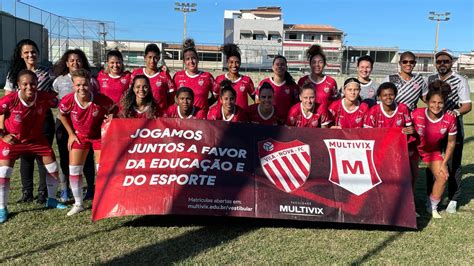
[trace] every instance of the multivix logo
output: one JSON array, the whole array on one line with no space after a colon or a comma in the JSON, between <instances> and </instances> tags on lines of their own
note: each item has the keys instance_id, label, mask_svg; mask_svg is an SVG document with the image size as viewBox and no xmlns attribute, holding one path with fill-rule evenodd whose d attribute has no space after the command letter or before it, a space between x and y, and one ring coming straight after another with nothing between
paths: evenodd
<instances>
[{"instance_id":1,"label":"multivix logo","mask_svg":"<svg viewBox=\"0 0 474 266\"><path fill-rule=\"evenodd\" d=\"M290 214L299 215L305 215L309 216L316 215L322 215L324 214L324 210L323 208L308 206L285 205L279 205L279 209L280 213Z\"/></svg>"},{"instance_id":2,"label":"multivix logo","mask_svg":"<svg viewBox=\"0 0 474 266\"><path fill-rule=\"evenodd\" d=\"M370 190L382 182L376 170L373 158L374 140L351 140L329 139L324 141L330 154L331 169L329 181L347 190L356 195L360 195Z\"/></svg>"}]
</instances>

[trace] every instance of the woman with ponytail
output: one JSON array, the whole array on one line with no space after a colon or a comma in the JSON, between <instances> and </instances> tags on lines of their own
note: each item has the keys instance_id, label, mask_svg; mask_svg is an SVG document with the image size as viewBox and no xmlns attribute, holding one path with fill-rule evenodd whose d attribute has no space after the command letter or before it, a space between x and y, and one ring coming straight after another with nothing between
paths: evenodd
<instances>
[{"instance_id":1,"label":"woman with ponytail","mask_svg":"<svg viewBox=\"0 0 474 266\"><path fill-rule=\"evenodd\" d=\"M287 61L285 57L280 55L276 55L273 61L272 67L273 73L272 77L266 78L262 80L259 84L258 88L260 88L265 82L269 83L273 87L274 91L274 104L278 107L277 114L280 117L287 117L288 112L293 105L298 102L299 92L299 87L295 82L292 76L288 73L287 68ZM259 99L259 89L257 90L256 103L260 102Z\"/></svg>"},{"instance_id":2,"label":"woman with ponytail","mask_svg":"<svg viewBox=\"0 0 474 266\"><path fill-rule=\"evenodd\" d=\"M306 52L309 63L311 69L311 73L299 79L298 84L301 88L305 83L310 81L313 85L315 89L316 93L316 101L324 106L328 107L331 103L339 97L336 81L332 77L328 75L323 74L324 69L327 63L326 55L325 55L321 46L315 44L310 47Z\"/></svg>"},{"instance_id":3,"label":"woman with ponytail","mask_svg":"<svg viewBox=\"0 0 474 266\"><path fill-rule=\"evenodd\" d=\"M236 104L245 110L248 106L248 95L253 99L255 98L255 91L254 84L252 80L249 76L242 75L239 73L241 62L241 56L239 47L235 44L227 44L223 46L222 50L225 56L226 56L228 72L216 77L214 84L213 91L214 95L218 95L220 87L221 82L225 80L229 80L232 82L232 86L236 92Z\"/></svg>"},{"instance_id":4,"label":"woman with ponytail","mask_svg":"<svg viewBox=\"0 0 474 266\"><path fill-rule=\"evenodd\" d=\"M207 113L210 105L211 105L216 101L215 97L211 94L214 82L213 76L208 72L200 71L198 67L199 62L198 55L193 39L186 39L183 45L183 59L185 67L185 70L179 71L175 74L173 78L176 88L187 87L191 88L193 91L195 99L194 104Z\"/></svg>"},{"instance_id":5,"label":"woman with ponytail","mask_svg":"<svg viewBox=\"0 0 474 266\"><path fill-rule=\"evenodd\" d=\"M432 218L441 218L437 208L443 194L447 180L449 176L448 162L452 158L454 149L456 142L457 127L456 116L444 112L444 106L451 89L450 84L437 80L429 85L426 99L428 107L420 108L415 109L412 114L413 123L416 131L419 137L419 143L417 147L418 153L422 160L432 172L434 174L435 180L432 190L432 192L427 201L427 211L432 214ZM447 142L444 158L441 153L442 147L442 143L447 137Z\"/></svg>"}]
</instances>

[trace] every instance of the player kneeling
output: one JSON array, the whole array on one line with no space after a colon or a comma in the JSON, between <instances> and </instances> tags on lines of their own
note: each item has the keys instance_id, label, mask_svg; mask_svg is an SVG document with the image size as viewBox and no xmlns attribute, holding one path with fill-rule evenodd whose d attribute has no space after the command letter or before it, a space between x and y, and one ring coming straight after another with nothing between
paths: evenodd
<instances>
[{"instance_id":1,"label":"player kneeling","mask_svg":"<svg viewBox=\"0 0 474 266\"><path fill-rule=\"evenodd\" d=\"M70 152L69 159L70 163L69 167L70 171L70 183L75 202L72 208L66 215L70 216L83 211L82 182L83 166L90 148L93 148L96 161L97 170L100 157L101 143L101 125L105 117L110 114L115 105L108 97L100 93L94 93L90 91L90 75L88 71L80 69L71 73L73 84L74 92L67 95L61 100L59 107L60 113L59 118L69 134L68 144L68 148Z\"/></svg>"},{"instance_id":2,"label":"player kneeling","mask_svg":"<svg viewBox=\"0 0 474 266\"><path fill-rule=\"evenodd\" d=\"M56 162L54 153L49 144L46 138L42 133L42 129L46 112L49 108L57 106L57 100L55 96L46 92L37 91L38 79L33 71L23 70L18 73L18 81L19 92L10 94L0 99L0 115L4 115L5 131L0 142L0 178L0 223L6 222L8 216L7 203L10 186L10 178L12 174L15 161L20 155L27 154L40 155L48 173L46 178L48 193L48 198L46 204L46 208L53 208L64 209L66 206L58 202L55 197L58 183L58 167Z\"/></svg>"}]
</instances>

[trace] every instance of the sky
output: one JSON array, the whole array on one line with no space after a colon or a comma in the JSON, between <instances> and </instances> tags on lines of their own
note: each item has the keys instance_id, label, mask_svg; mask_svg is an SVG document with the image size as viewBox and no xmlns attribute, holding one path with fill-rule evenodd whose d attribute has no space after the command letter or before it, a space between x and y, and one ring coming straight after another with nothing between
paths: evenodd
<instances>
[{"instance_id":1,"label":"sky","mask_svg":"<svg viewBox=\"0 0 474 266\"><path fill-rule=\"evenodd\" d=\"M440 23L438 47L463 52L474 50L474 4L472 0L346 0L253 0L194 0L198 12L188 13L188 36L194 38L197 44L223 44L223 10L235 10L255 8L259 6L281 6L283 13L284 24L321 24L334 26L346 33L346 44L350 46L368 46L397 47L401 50L432 51L435 45L436 22L428 19L428 14L431 10L438 13L451 12L450 20ZM174 10L175 1L127 0L102 1L92 0L20 0L22 2L62 16L115 22L115 40L143 40L173 42L181 42L183 33L183 14ZM4 4L14 0L0 0Z\"/></svg>"}]
</instances>

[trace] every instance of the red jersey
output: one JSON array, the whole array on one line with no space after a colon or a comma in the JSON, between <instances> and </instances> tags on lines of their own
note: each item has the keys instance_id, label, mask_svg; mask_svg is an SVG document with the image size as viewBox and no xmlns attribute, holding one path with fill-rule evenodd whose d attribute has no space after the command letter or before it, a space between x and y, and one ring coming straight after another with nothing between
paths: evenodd
<instances>
[{"instance_id":1,"label":"red jersey","mask_svg":"<svg viewBox=\"0 0 474 266\"><path fill-rule=\"evenodd\" d=\"M441 150L441 143L444 138L448 135L456 135L457 133L456 117L451 115L445 114L440 118L436 120L429 119L427 112L428 112L427 108L417 108L412 112L412 116L413 122L415 129L418 134L420 143L417 148L421 156L422 155L428 153L436 152Z\"/></svg>"},{"instance_id":2,"label":"red jersey","mask_svg":"<svg viewBox=\"0 0 474 266\"><path fill-rule=\"evenodd\" d=\"M255 89L254 84L250 77L246 76L241 76L236 80L232 82L232 86L237 93L236 100L236 104L245 110L248 106L248 95L255 95ZM213 88L213 92L215 96L219 96L220 91L220 83L225 80L228 79L227 74L223 74L216 77ZM219 100L220 102L220 97Z\"/></svg>"},{"instance_id":3,"label":"red jersey","mask_svg":"<svg viewBox=\"0 0 474 266\"><path fill-rule=\"evenodd\" d=\"M173 78L174 83L177 89L184 87L188 87L192 89L194 93L194 105L206 111L209 109L208 100L210 91L211 93L214 82L214 77L208 72L199 72L198 74L192 75L188 74L185 69L176 73Z\"/></svg>"},{"instance_id":4,"label":"red jersey","mask_svg":"<svg viewBox=\"0 0 474 266\"><path fill-rule=\"evenodd\" d=\"M233 114L232 114L230 118L226 119L224 117L221 104L217 104L213 106L212 106L209 111L207 115L207 120L219 120L231 122L246 122L248 121L247 116L244 110L238 106L236 105L235 105Z\"/></svg>"},{"instance_id":5,"label":"red jersey","mask_svg":"<svg viewBox=\"0 0 474 266\"><path fill-rule=\"evenodd\" d=\"M101 139L101 125L104 119L104 116L110 113L114 105L111 99L101 93L91 94L91 100L85 107L81 106L76 97L76 93L70 93L61 99L59 106L59 111L65 114L69 114L75 134L80 137L91 139Z\"/></svg>"},{"instance_id":6,"label":"red jersey","mask_svg":"<svg viewBox=\"0 0 474 266\"><path fill-rule=\"evenodd\" d=\"M339 97L337 86L336 82L331 76L325 75L321 81L317 82L311 79L310 75L307 75L299 79L298 84L301 88L306 82L311 82L314 86L316 93L316 102L328 106L335 100Z\"/></svg>"},{"instance_id":7,"label":"red jersey","mask_svg":"<svg viewBox=\"0 0 474 266\"><path fill-rule=\"evenodd\" d=\"M335 126L341 126L341 128L362 128L363 126L365 117L369 110L369 105L363 102L360 102L358 107L351 111L347 110L343 102L346 99L342 98L331 103L328 109L332 116Z\"/></svg>"},{"instance_id":8,"label":"red jersey","mask_svg":"<svg viewBox=\"0 0 474 266\"><path fill-rule=\"evenodd\" d=\"M305 116L302 107L302 103L297 103L289 111L286 123L288 126L303 127L311 127L315 128L330 124L332 122L326 109L323 105L316 103L314 108L315 112L308 116Z\"/></svg>"},{"instance_id":9,"label":"red jersey","mask_svg":"<svg viewBox=\"0 0 474 266\"><path fill-rule=\"evenodd\" d=\"M119 103L122 96L129 87L131 80L131 73L127 71L121 74L123 75L117 77L113 77L101 70L98 74L97 79L99 87L99 92L105 95L111 99L115 103Z\"/></svg>"},{"instance_id":10,"label":"red jersey","mask_svg":"<svg viewBox=\"0 0 474 266\"><path fill-rule=\"evenodd\" d=\"M206 119L206 114L203 110L196 106L193 106L193 109L191 113L188 117L184 117L180 114L179 109L179 105L175 104L169 107L163 115L163 117L168 118L172 118L191 119Z\"/></svg>"},{"instance_id":11,"label":"red jersey","mask_svg":"<svg viewBox=\"0 0 474 266\"><path fill-rule=\"evenodd\" d=\"M264 82L268 82L273 87L274 91L273 105L278 106L277 115L280 117L287 117L288 112L293 105L298 102L299 88L296 84L291 85L287 85L285 81L282 84L278 85L274 82L272 78L264 78L259 84L258 88L261 87ZM257 94L256 98L258 99L258 89L257 90Z\"/></svg>"},{"instance_id":12,"label":"red jersey","mask_svg":"<svg viewBox=\"0 0 474 266\"><path fill-rule=\"evenodd\" d=\"M43 131L43 125L46 113L49 108L56 107L58 103L57 98L52 94L47 92L39 91L36 94L36 98L32 103L28 104L21 98L19 90L18 92L14 92L5 96L0 99L0 115L4 115L4 125L7 134L15 134L17 139L22 143L29 142L35 142L44 138Z\"/></svg>"},{"instance_id":13,"label":"red jersey","mask_svg":"<svg viewBox=\"0 0 474 266\"><path fill-rule=\"evenodd\" d=\"M412 121L408 107L402 103L398 103L393 113L389 115L384 111L382 102L372 107L367 114L364 123L364 128L395 128L399 127L400 128L407 127L412 125Z\"/></svg>"},{"instance_id":14,"label":"red jersey","mask_svg":"<svg viewBox=\"0 0 474 266\"><path fill-rule=\"evenodd\" d=\"M273 106L273 111L270 116L265 118L261 113L259 109L259 104L254 104L250 106L249 106L246 110L249 122L251 123L265 125L279 125L284 124L284 119L280 118L277 116L277 112L275 106Z\"/></svg>"},{"instance_id":15,"label":"red jersey","mask_svg":"<svg viewBox=\"0 0 474 266\"><path fill-rule=\"evenodd\" d=\"M153 75L149 75L145 73L145 68L139 68L135 69L131 75L131 80L138 75L144 75L150 80L151 91L156 104L158 105L159 109L164 110L168 107L168 94L172 94L175 90L175 86L172 80L170 75L165 71L159 71Z\"/></svg>"}]
</instances>

